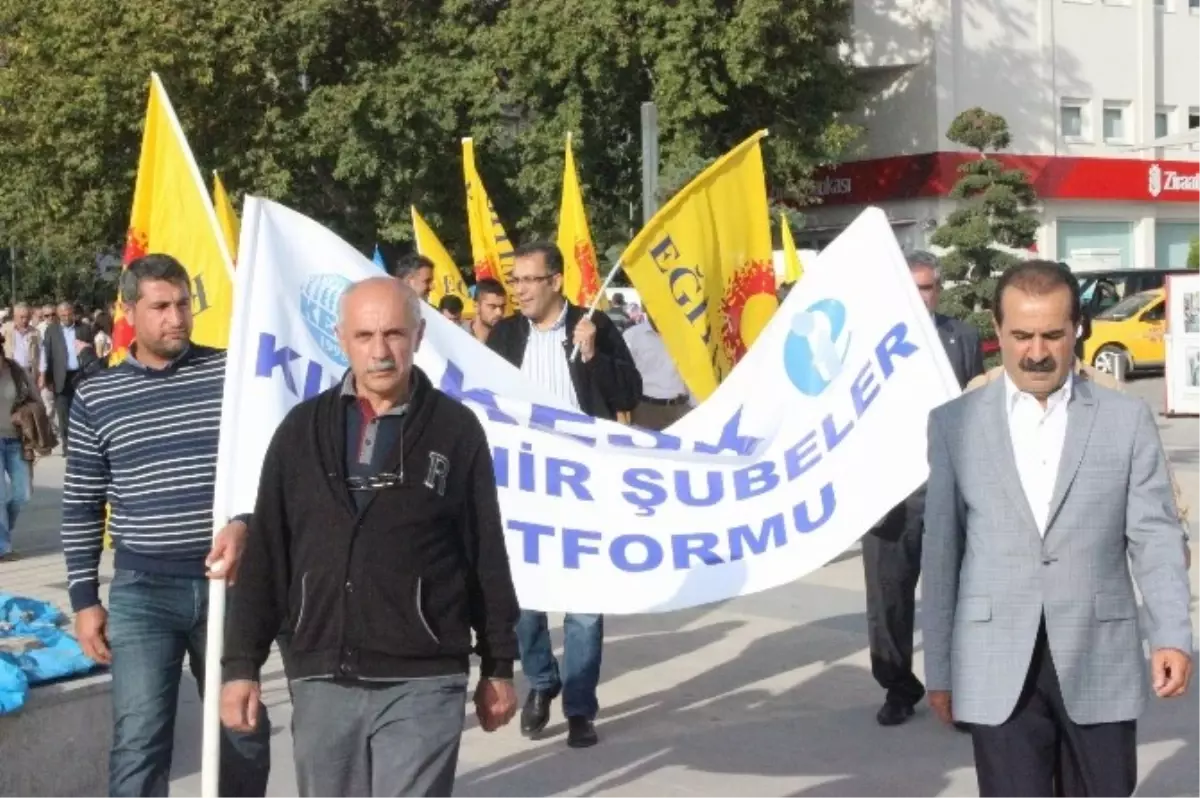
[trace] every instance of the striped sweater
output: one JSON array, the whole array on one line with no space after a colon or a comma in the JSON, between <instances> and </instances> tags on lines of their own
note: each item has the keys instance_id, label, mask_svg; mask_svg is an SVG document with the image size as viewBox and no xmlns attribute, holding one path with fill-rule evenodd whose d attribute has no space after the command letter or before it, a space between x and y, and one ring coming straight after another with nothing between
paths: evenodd
<instances>
[{"instance_id":1,"label":"striped sweater","mask_svg":"<svg viewBox=\"0 0 1200 798\"><path fill-rule=\"evenodd\" d=\"M70 449L64 486L62 535L71 604L75 611L98 604L98 569L103 543L106 501L111 507L109 530L115 547L115 567L177 576L202 578L205 574L204 560L212 545L214 487L226 352L194 345L170 366L157 371L128 360L81 383L72 404L69 422Z\"/></svg>"}]
</instances>

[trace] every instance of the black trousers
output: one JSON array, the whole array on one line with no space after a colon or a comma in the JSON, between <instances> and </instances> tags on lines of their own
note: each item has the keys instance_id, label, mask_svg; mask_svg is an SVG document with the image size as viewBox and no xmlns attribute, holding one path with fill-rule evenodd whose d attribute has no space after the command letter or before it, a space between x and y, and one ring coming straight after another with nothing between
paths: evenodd
<instances>
[{"instance_id":1,"label":"black trousers","mask_svg":"<svg viewBox=\"0 0 1200 798\"><path fill-rule=\"evenodd\" d=\"M67 372L66 386L60 391L55 394L55 408L63 456L66 457L68 453L68 432L70 408L74 395L73 383L75 372Z\"/></svg>"},{"instance_id":2,"label":"black trousers","mask_svg":"<svg viewBox=\"0 0 1200 798\"><path fill-rule=\"evenodd\" d=\"M868 631L872 673L877 682L886 690L889 702L915 705L925 694L925 688L912 669L916 587L920 574L923 527L924 493L923 489L892 509L879 527L868 532L861 540L866 589Z\"/></svg>"},{"instance_id":3,"label":"black trousers","mask_svg":"<svg viewBox=\"0 0 1200 798\"><path fill-rule=\"evenodd\" d=\"M1025 684L1013 714L1006 722L998 726L971 725L980 796L1131 796L1137 784L1136 720L1080 726L1074 723L1066 711L1043 623L1039 633Z\"/></svg>"}]
</instances>

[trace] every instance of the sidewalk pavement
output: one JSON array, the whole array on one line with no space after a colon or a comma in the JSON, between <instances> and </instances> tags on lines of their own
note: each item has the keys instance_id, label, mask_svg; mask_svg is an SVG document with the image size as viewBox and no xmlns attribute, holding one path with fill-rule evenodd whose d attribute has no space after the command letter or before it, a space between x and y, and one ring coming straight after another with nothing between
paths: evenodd
<instances>
[{"instance_id":1,"label":"sidewalk pavement","mask_svg":"<svg viewBox=\"0 0 1200 798\"><path fill-rule=\"evenodd\" d=\"M602 744L584 752L565 748L565 723L556 717L543 741L528 742L519 735L516 721L494 734L484 734L470 716L463 742L456 795L975 795L970 738L936 722L922 702L909 724L887 730L876 725L873 715L884 697L870 676L861 562L856 547L805 580L773 590L710 606L661 615L607 618L598 726ZM1139 725L1139 795L1196 795L1200 789L1200 714L1194 685L1187 698L1152 702ZM67 609L65 573L57 538L63 460L54 456L37 465L34 499L19 523L14 542L23 559L0 565L0 585L10 592L48 599ZM273 722L271 795L295 795L288 699L277 655L265 667L264 694ZM182 690L171 788L175 795L196 795L200 787L200 704L194 687ZM1196 419L1159 419L1163 439L1193 511L1193 530L1199 501ZM1161 407L1161 380L1141 380L1130 386L1157 410ZM112 568L106 556L101 578L106 582ZM1198 592L1193 564L1193 595Z\"/></svg>"}]
</instances>

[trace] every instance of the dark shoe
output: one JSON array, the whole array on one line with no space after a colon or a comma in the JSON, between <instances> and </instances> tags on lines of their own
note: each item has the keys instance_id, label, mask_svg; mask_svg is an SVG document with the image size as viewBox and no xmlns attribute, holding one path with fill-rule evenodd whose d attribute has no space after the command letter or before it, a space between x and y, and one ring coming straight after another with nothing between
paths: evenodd
<instances>
[{"instance_id":1,"label":"dark shoe","mask_svg":"<svg viewBox=\"0 0 1200 798\"><path fill-rule=\"evenodd\" d=\"M558 689L550 690L538 690L534 689L529 692L521 713L521 733L527 737L532 737L543 731L549 721L551 704L558 695Z\"/></svg>"},{"instance_id":2,"label":"dark shoe","mask_svg":"<svg viewBox=\"0 0 1200 798\"><path fill-rule=\"evenodd\" d=\"M583 717L568 717L568 735L567 746L573 748L587 748L598 744L598 737L593 722Z\"/></svg>"},{"instance_id":3,"label":"dark shoe","mask_svg":"<svg viewBox=\"0 0 1200 798\"><path fill-rule=\"evenodd\" d=\"M878 723L882 726L897 726L903 724L915 713L912 705L888 699L878 712L876 718Z\"/></svg>"}]
</instances>

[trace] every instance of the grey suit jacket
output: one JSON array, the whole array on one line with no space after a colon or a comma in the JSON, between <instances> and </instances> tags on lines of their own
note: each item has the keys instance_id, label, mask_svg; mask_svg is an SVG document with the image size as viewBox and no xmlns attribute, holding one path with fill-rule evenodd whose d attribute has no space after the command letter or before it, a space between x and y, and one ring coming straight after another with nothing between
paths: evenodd
<instances>
[{"instance_id":1,"label":"grey suit jacket","mask_svg":"<svg viewBox=\"0 0 1200 798\"><path fill-rule=\"evenodd\" d=\"M956 720L996 726L1009 718L1021 692L1043 615L1065 706L1074 723L1089 724L1135 719L1142 711L1149 691L1130 564L1144 599L1150 648L1177 648L1191 655L1190 589L1185 566L1184 543L1160 439L1151 412L1143 401L1076 379L1068 409L1067 430L1045 536L1040 535L1019 479L1008 427L1005 380L997 380L935 409L929 418L929 479L925 508L922 607L927 688L951 691Z\"/></svg>"}]
</instances>

